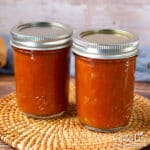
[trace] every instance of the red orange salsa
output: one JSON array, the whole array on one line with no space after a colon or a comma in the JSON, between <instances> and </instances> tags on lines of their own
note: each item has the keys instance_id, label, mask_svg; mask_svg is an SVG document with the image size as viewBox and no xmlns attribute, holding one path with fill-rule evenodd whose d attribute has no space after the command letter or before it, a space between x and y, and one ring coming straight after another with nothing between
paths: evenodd
<instances>
[{"instance_id":1,"label":"red orange salsa","mask_svg":"<svg viewBox=\"0 0 150 150\"><path fill-rule=\"evenodd\" d=\"M67 48L55 51L32 51L19 49L14 47L14 56L15 72L16 86L17 100L19 108L24 112L30 114L40 116L46 116L56 114L65 110L67 106L68 96L69 73L69 47Z\"/></svg>"},{"instance_id":2,"label":"red orange salsa","mask_svg":"<svg viewBox=\"0 0 150 150\"><path fill-rule=\"evenodd\" d=\"M81 122L85 125L91 126L96 128L107 129L116 128L121 126L125 126L128 124L131 114L133 99L134 84L134 80L135 62L136 58L134 57L125 59L111 60L97 60L85 58L80 56L80 57L76 55L75 65L76 73L76 84L77 108L79 118Z\"/></svg>"}]
</instances>

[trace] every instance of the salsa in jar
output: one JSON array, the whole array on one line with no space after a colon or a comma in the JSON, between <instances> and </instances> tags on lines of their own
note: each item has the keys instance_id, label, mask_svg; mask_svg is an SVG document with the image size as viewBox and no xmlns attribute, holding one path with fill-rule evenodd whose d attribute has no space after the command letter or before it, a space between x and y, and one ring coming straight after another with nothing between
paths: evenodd
<instances>
[{"instance_id":1,"label":"salsa in jar","mask_svg":"<svg viewBox=\"0 0 150 150\"><path fill-rule=\"evenodd\" d=\"M76 89L77 107L77 111L80 122L87 128L91 130L102 132L111 132L119 130L123 128L128 125L131 116L133 100L134 96L134 75L136 63L136 57L138 53L138 38L133 34L126 31L105 29L103 30L92 30L80 32L75 34L73 38L73 51L75 55L75 71Z\"/></svg>"},{"instance_id":2,"label":"salsa in jar","mask_svg":"<svg viewBox=\"0 0 150 150\"><path fill-rule=\"evenodd\" d=\"M37 22L33 23L29 23L20 25L13 28L11 32L11 44L14 50L14 61L15 71L16 89L17 103L20 110L25 114L32 117L39 118L50 118L57 117L63 114L66 109L68 103L69 73L70 51L71 43L72 29L66 25L52 22L51 23L47 22Z\"/></svg>"}]
</instances>

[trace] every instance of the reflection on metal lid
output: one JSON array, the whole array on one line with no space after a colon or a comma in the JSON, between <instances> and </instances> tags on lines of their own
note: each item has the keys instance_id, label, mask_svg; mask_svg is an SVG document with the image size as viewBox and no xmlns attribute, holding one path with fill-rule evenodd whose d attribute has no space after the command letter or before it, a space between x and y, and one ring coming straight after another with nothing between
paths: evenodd
<instances>
[{"instance_id":1,"label":"reflection on metal lid","mask_svg":"<svg viewBox=\"0 0 150 150\"><path fill-rule=\"evenodd\" d=\"M87 57L93 58L108 59L114 59L125 58L137 55L138 51L138 44L139 44L137 36L129 32L121 30L105 29L101 29L103 30L88 30L83 32L79 32L74 35L73 40L73 49L74 53Z\"/></svg>"},{"instance_id":2,"label":"reflection on metal lid","mask_svg":"<svg viewBox=\"0 0 150 150\"><path fill-rule=\"evenodd\" d=\"M71 44L72 29L67 25L62 24L53 22L35 22L33 23L28 23L19 25L15 27L11 30L11 44L14 46L25 49L36 50L50 50L62 48L67 46Z\"/></svg>"}]
</instances>

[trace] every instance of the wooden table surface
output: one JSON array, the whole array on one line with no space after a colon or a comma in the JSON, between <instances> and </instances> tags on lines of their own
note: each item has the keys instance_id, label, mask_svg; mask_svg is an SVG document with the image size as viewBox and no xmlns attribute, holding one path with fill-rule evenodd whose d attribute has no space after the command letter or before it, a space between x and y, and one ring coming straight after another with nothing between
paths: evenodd
<instances>
[{"instance_id":1,"label":"wooden table surface","mask_svg":"<svg viewBox=\"0 0 150 150\"><path fill-rule=\"evenodd\" d=\"M0 75L0 97L4 97L3 96L8 94L14 91L15 91L15 83L14 76L4 76ZM135 83L135 93L137 93L144 96L149 98L150 100L150 81L149 83L145 82L137 82L139 83ZM12 150L12 148L6 144L1 141L0 142L0 150ZM150 147L148 148L149 150L150 148Z\"/></svg>"}]
</instances>

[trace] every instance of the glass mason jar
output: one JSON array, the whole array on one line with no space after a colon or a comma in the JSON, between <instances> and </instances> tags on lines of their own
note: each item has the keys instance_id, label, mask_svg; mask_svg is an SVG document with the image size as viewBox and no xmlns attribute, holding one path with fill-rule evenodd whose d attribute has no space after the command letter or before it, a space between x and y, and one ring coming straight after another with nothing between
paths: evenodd
<instances>
[{"instance_id":1,"label":"glass mason jar","mask_svg":"<svg viewBox=\"0 0 150 150\"><path fill-rule=\"evenodd\" d=\"M126 31L118 30L105 29L103 30L90 30L76 33L73 38L73 51L75 55L75 70L76 88L77 110L78 116L81 123L88 129L100 132L110 132L116 131L123 128L128 125L132 111L132 107L134 95L134 75L136 63L136 57L138 53L138 38L133 34Z\"/></svg>"},{"instance_id":2,"label":"glass mason jar","mask_svg":"<svg viewBox=\"0 0 150 150\"><path fill-rule=\"evenodd\" d=\"M50 118L57 117L63 114L66 109L68 101L69 75L69 71L70 53L72 30L69 26L62 24L51 22L36 22L32 23L22 24L15 27L11 30L11 44L14 50L14 65L15 69L16 91L17 103L20 110L27 115L32 117L39 118Z\"/></svg>"}]
</instances>

